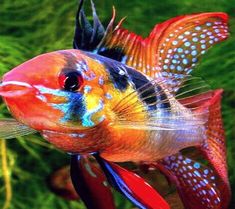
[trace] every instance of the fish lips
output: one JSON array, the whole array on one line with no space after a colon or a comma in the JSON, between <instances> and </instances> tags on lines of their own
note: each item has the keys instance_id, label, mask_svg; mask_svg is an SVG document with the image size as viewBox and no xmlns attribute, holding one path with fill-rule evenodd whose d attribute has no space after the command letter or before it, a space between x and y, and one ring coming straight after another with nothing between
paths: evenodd
<instances>
[{"instance_id":1,"label":"fish lips","mask_svg":"<svg viewBox=\"0 0 235 209\"><path fill-rule=\"evenodd\" d=\"M4 81L0 83L0 96L7 98L15 98L23 96L30 93L38 94L39 92L36 88L27 83L18 81Z\"/></svg>"}]
</instances>

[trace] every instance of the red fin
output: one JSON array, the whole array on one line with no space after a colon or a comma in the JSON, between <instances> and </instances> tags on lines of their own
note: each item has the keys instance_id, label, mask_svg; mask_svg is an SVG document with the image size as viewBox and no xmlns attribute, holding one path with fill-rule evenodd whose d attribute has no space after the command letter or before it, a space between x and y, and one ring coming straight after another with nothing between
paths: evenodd
<instances>
[{"instance_id":1,"label":"red fin","mask_svg":"<svg viewBox=\"0 0 235 209\"><path fill-rule=\"evenodd\" d=\"M221 192L223 192L223 201L225 208L227 207L231 197L230 185L229 184L227 169L226 154L226 148L225 137L222 120L221 109L221 97L223 90L215 90L213 96L209 102L204 104L205 108L209 107L209 116L208 121L206 125L207 131L207 140L203 146L201 148L202 152L212 165L218 174L221 179L222 182L221 187Z\"/></svg>"},{"instance_id":2,"label":"red fin","mask_svg":"<svg viewBox=\"0 0 235 209\"><path fill-rule=\"evenodd\" d=\"M148 37L144 38L123 28L122 23L125 18L121 19L117 25L114 24L116 13L113 7L113 15L108 26L105 31L96 13L93 2L91 2L93 17L93 28L89 22L83 10L83 1L81 0L79 6L76 18L76 26L74 38L74 48L89 51L121 62L138 70L152 78L156 79L163 78L168 81L168 86L171 90L173 84L176 92L184 78L192 71L202 54L213 45L224 40L228 37L228 28L227 26L228 18L227 14L219 12L204 13L180 16L171 19L162 23L156 25Z\"/></svg>"},{"instance_id":3,"label":"red fin","mask_svg":"<svg viewBox=\"0 0 235 209\"><path fill-rule=\"evenodd\" d=\"M90 159L77 155L72 155L71 158L71 168L70 170L72 182L75 189L85 204L88 209L115 209L115 207L113 199L111 190L101 169L97 166Z\"/></svg>"},{"instance_id":4,"label":"red fin","mask_svg":"<svg viewBox=\"0 0 235 209\"><path fill-rule=\"evenodd\" d=\"M188 108L195 109L196 107L197 111L199 111L202 109L200 108L205 109L204 104L209 102L213 96L214 92L215 91L210 91L206 92L199 94L191 96L186 98L178 99L179 102Z\"/></svg>"},{"instance_id":5,"label":"red fin","mask_svg":"<svg viewBox=\"0 0 235 209\"><path fill-rule=\"evenodd\" d=\"M115 28L113 27L114 17L112 19L107 31L96 52L101 55L116 59L136 69L153 78L163 77L171 80L176 79L181 79L191 72L201 55L205 53L205 51L213 45L227 38L228 34L227 26L228 16L224 13L205 13L181 16L173 18L155 26L155 27L148 37L144 39L140 36L121 28L121 24L118 24Z\"/></svg>"},{"instance_id":6,"label":"red fin","mask_svg":"<svg viewBox=\"0 0 235 209\"><path fill-rule=\"evenodd\" d=\"M184 203L185 208L190 209L220 209L224 208L224 203L222 200L224 194L220 191L218 187L218 183L216 179L216 176L213 170L204 166L197 162L185 157L180 154L165 158L155 165L158 168L175 184L183 203Z\"/></svg>"},{"instance_id":7,"label":"red fin","mask_svg":"<svg viewBox=\"0 0 235 209\"><path fill-rule=\"evenodd\" d=\"M220 179L221 183L220 185L220 189L223 194L223 204L225 209L228 205L231 197L231 194L227 171L226 152L225 136L223 126L221 114L221 97L223 90L219 89L214 91L209 92L196 96L187 99L183 99L179 100L183 105L187 106L188 103L196 105L200 108L196 110L200 112L208 108L209 112L208 122L206 124L206 135L207 135L205 143L200 148L203 154L213 167L215 171L218 175Z\"/></svg>"},{"instance_id":8,"label":"red fin","mask_svg":"<svg viewBox=\"0 0 235 209\"><path fill-rule=\"evenodd\" d=\"M124 195L127 198L135 204L138 208L145 209L149 208L154 209L170 209L169 205L168 204L151 186L140 177L136 174L123 168L122 168L116 164L105 160L98 156L96 157L107 177L111 185Z\"/></svg>"}]
</instances>

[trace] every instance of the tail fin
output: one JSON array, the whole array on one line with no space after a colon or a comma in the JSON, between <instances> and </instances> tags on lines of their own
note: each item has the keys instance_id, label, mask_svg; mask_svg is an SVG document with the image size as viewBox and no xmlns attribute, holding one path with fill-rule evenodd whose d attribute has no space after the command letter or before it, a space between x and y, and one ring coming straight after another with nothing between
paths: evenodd
<instances>
[{"instance_id":1,"label":"tail fin","mask_svg":"<svg viewBox=\"0 0 235 209\"><path fill-rule=\"evenodd\" d=\"M185 208L190 209L220 209L225 208L224 206L225 202L223 202L223 198L224 194L220 190L219 185L217 181L216 176L213 170L207 167L180 154L178 154L173 156L167 157L162 160L156 164L152 165L156 167L166 175L170 181L175 184L177 189Z\"/></svg>"},{"instance_id":2,"label":"tail fin","mask_svg":"<svg viewBox=\"0 0 235 209\"><path fill-rule=\"evenodd\" d=\"M226 150L225 137L222 120L221 111L221 97L223 90L219 89L214 91L202 94L202 95L190 98L191 102L187 99L180 100L181 103L184 104L190 103L191 104L199 105L200 108L197 108L197 111L202 111L206 109L209 111L208 122L205 124L206 128L206 136L207 134L206 140L200 148L199 148L204 156L210 163L212 165L220 180L220 191L223 195L223 208L227 208L231 195L230 187L228 178L226 158ZM209 98L207 94L212 94L210 99L203 100L202 97ZM197 104L196 101L204 101Z\"/></svg>"},{"instance_id":3,"label":"tail fin","mask_svg":"<svg viewBox=\"0 0 235 209\"><path fill-rule=\"evenodd\" d=\"M207 131L207 140L201 148L201 150L204 155L209 161L210 162L221 179L222 184L220 189L223 194L223 200L225 207L223 208L227 208L226 204L228 204L230 199L231 195L230 187L228 178L226 158L226 150L225 137L222 120L221 113L221 96L223 91L221 90L216 90L213 97L208 103L209 104L204 104L209 106L209 116L208 121L206 125Z\"/></svg>"}]
</instances>

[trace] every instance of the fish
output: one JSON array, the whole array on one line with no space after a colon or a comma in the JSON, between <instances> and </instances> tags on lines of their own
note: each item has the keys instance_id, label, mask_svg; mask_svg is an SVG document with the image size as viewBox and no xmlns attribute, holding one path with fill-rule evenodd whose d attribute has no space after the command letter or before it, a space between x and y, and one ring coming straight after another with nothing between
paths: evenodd
<instances>
[{"instance_id":1,"label":"fish","mask_svg":"<svg viewBox=\"0 0 235 209\"><path fill-rule=\"evenodd\" d=\"M93 26L89 22L83 9L84 2L81 0L78 7L73 44L73 49L61 50L42 54L14 68L3 76L0 86L0 94L14 119L2 119L0 123L1 129L0 138L12 138L36 132L59 149L71 155L71 177L75 189L88 208L115 208L109 193L104 187L104 175L100 179L92 170L92 163L96 162L106 177L109 184L131 201L136 207L144 209L166 209L170 207L163 197L144 180L133 172L116 164L122 162L133 162L140 166L145 165L161 171L171 183L175 185L185 208L190 209L227 209L231 198L231 192L227 171L225 138L221 112L222 89L211 90L203 80L190 75L202 56L211 46L227 39L229 35L228 28L228 15L221 12L212 12L178 16L156 25L146 39L122 27L125 17L116 24L116 12L114 8L112 17L106 29L102 24L96 13L95 7L92 1ZM206 163L192 159L181 151L192 147L199 150ZM99 196L108 197L107 205L102 204L104 199Z\"/></svg>"}]
</instances>

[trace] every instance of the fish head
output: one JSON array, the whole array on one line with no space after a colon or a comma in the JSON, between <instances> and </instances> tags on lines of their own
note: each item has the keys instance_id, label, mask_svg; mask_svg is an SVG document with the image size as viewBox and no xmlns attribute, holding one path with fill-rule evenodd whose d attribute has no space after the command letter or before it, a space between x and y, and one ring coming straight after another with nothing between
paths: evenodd
<instances>
[{"instance_id":1,"label":"fish head","mask_svg":"<svg viewBox=\"0 0 235 209\"><path fill-rule=\"evenodd\" d=\"M77 130L81 130L93 127L100 123L105 119L104 112L104 90L101 84L104 78L102 76L104 72L101 65L93 60L87 58L80 50L64 50L62 51L57 51L40 55L16 67L4 75L0 87L0 94L3 98L8 108L12 114L17 120L38 131L45 130L60 131Z\"/></svg>"}]
</instances>

